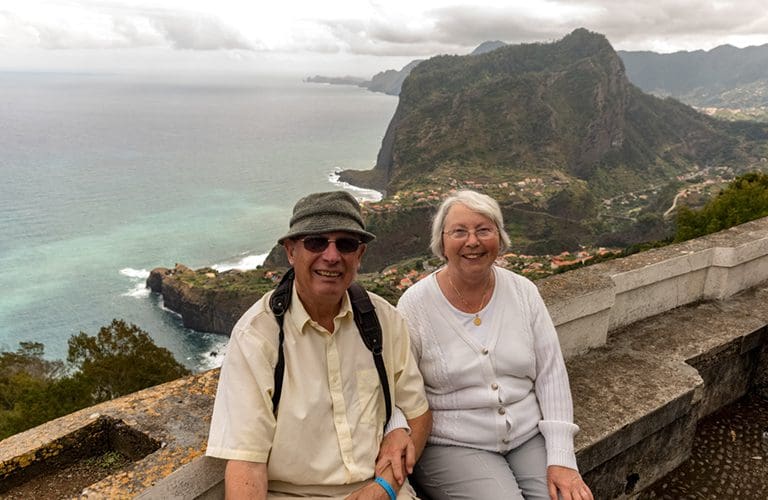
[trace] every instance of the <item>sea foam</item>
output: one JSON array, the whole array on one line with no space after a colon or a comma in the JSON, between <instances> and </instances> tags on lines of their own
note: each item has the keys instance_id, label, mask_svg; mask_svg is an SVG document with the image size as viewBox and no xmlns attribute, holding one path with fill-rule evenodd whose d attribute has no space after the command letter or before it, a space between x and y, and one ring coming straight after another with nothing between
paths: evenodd
<instances>
[{"instance_id":1,"label":"sea foam","mask_svg":"<svg viewBox=\"0 0 768 500\"><path fill-rule=\"evenodd\" d=\"M143 282L135 284L135 285L132 289L122 294L122 296L127 296L135 298L147 298L150 294L150 289L145 286L147 285Z\"/></svg>"},{"instance_id":2,"label":"sea foam","mask_svg":"<svg viewBox=\"0 0 768 500\"><path fill-rule=\"evenodd\" d=\"M339 180L340 176L339 175L340 170L338 168L328 175L328 180L333 184L352 193L358 200L365 201L371 201L375 202L380 201L383 197L382 193L376 190L358 187Z\"/></svg>"},{"instance_id":3,"label":"sea foam","mask_svg":"<svg viewBox=\"0 0 768 500\"><path fill-rule=\"evenodd\" d=\"M129 290L121 295L136 298L145 298L150 295L150 291L146 286L146 280L151 273L145 269L122 268L119 272L130 279L133 283L133 287Z\"/></svg>"},{"instance_id":4,"label":"sea foam","mask_svg":"<svg viewBox=\"0 0 768 500\"><path fill-rule=\"evenodd\" d=\"M226 354L227 346L229 340L228 336L224 336L212 334L202 334L205 336L214 336L208 339L211 343L207 352L197 354L188 358L197 368L197 370L202 371L220 367Z\"/></svg>"},{"instance_id":5,"label":"sea foam","mask_svg":"<svg viewBox=\"0 0 768 500\"><path fill-rule=\"evenodd\" d=\"M130 278L141 279L145 280L150 276L150 272L145 269L122 268L119 273Z\"/></svg>"},{"instance_id":6,"label":"sea foam","mask_svg":"<svg viewBox=\"0 0 768 500\"><path fill-rule=\"evenodd\" d=\"M248 270L252 270L263 264L269 253L262 253L264 254L247 255L234 262L226 262L210 266L217 271L222 272L234 269L243 271Z\"/></svg>"}]
</instances>

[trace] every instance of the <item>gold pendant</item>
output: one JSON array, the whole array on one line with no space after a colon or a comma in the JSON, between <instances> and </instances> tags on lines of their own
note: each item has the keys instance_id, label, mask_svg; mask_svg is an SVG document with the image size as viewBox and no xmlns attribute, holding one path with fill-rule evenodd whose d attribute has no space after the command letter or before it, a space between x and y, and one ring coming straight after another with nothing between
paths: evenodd
<instances>
[{"instance_id":1,"label":"gold pendant","mask_svg":"<svg viewBox=\"0 0 768 500\"><path fill-rule=\"evenodd\" d=\"M474 316L473 322L476 326L480 326L482 323L482 322L481 318L477 315Z\"/></svg>"}]
</instances>

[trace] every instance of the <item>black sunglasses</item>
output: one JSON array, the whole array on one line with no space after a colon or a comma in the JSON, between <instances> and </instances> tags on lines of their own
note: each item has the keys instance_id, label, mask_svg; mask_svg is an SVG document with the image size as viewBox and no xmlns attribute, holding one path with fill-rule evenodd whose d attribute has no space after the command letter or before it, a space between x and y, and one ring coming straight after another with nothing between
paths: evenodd
<instances>
[{"instance_id":1,"label":"black sunglasses","mask_svg":"<svg viewBox=\"0 0 768 500\"><path fill-rule=\"evenodd\" d=\"M358 250L362 242L356 239L349 237L343 237L334 239L330 239L324 236L307 236L299 240L304 244L304 248L314 253L320 253L326 250L332 241L335 245L337 250L341 253L352 253Z\"/></svg>"}]
</instances>

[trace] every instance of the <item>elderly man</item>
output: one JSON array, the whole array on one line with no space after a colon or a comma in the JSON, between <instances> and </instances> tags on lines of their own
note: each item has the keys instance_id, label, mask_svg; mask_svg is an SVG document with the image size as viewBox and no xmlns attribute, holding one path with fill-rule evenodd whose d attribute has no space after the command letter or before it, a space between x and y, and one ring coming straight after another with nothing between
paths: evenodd
<instances>
[{"instance_id":1,"label":"elderly man","mask_svg":"<svg viewBox=\"0 0 768 500\"><path fill-rule=\"evenodd\" d=\"M256 498L321 497L325 498L408 499L414 495L406 480L401 489L402 471L398 460L406 443L402 428L388 435L390 457L376 465L381 446L386 415L382 386L371 352L366 346L356 325L348 292L368 243L375 236L366 231L358 202L346 191L312 194L296 202L288 233L280 239L295 274L289 305L283 319L284 380L278 406L273 405L280 327L270 306L271 291L248 310L234 327L222 369L212 419L206 455L227 459L225 486L227 498ZM376 295L370 294L382 331L382 352L391 401L406 417L416 455L420 454L431 427L431 419L420 373L411 354L408 334L404 321L393 307ZM412 447L408 465L414 460Z\"/></svg>"}]
</instances>

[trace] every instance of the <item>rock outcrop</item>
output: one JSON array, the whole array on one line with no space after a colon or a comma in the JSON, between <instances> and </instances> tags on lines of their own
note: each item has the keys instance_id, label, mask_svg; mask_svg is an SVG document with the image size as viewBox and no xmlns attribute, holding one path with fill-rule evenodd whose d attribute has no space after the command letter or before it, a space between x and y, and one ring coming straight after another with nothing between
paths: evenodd
<instances>
[{"instance_id":1,"label":"rock outcrop","mask_svg":"<svg viewBox=\"0 0 768 500\"><path fill-rule=\"evenodd\" d=\"M184 326L195 330L229 335L236 322L249 307L255 303L272 284L270 280L264 280L263 287L250 288L236 284L253 278L248 273L259 273L259 271L250 271L246 273L231 271L219 273L209 268L194 270L178 263L173 269L160 267L152 270L147 281L147 287L153 292L162 294L165 307L181 316Z\"/></svg>"}]
</instances>

